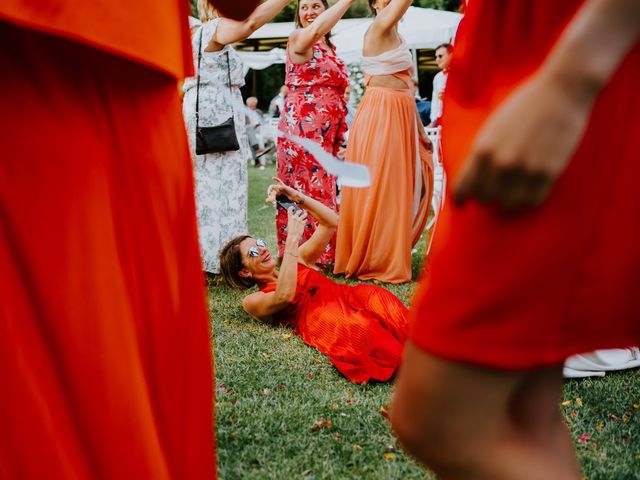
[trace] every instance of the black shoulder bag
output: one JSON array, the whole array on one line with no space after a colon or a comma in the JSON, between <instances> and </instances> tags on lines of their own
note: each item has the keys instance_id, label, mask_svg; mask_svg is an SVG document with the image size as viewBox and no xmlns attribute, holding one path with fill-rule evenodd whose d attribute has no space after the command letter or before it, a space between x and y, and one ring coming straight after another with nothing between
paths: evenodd
<instances>
[{"instance_id":1,"label":"black shoulder bag","mask_svg":"<svg viewBox=\"0 0 640 480\"><path fill-rule=\"evenodd\" d=\"M197 87L196 100L196 154L199 155L228 151L238 151L240 148L236 134L233 112L233 106L231 117L224 122L216 126L204 127L199 127L199 96L200 74L200 67L202 52L202 32L203 28L201 26L198 56ZM228 83L230 95L232 95L230 71L229 53L226 50L227 59Z\"/></svg>"}]
</instances>

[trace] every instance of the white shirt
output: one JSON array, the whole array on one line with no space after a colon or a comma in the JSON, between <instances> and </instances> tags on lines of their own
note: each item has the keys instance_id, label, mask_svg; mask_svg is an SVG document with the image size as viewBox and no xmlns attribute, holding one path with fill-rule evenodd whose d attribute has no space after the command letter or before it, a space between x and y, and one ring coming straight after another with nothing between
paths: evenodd
<instances>
[{"instance_id":1,"label":"white shirt","mask_svg":"<svg viewBox=\"0 0 640 480\"><path fill-rule=\"evenodd\" d=\"M444 94L447 77L448 73L444 71L439 71L436 75L433 80L433 89L431 103L431 111L430 116L431 122L435 122L439 118L442 116L442 108L443 104L442 99Z\"/></svg>"}]
</instances>

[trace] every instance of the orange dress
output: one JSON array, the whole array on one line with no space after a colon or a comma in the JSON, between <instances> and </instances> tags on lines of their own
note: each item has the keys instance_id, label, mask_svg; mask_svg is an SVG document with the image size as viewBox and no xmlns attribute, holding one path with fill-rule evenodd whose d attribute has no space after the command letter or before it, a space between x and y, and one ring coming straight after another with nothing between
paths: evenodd
<instances>
[{"instance_id":1,"label":"orange dress","mask_svg":"<svg viewBox=\"0 0 640 480\"><path fill-rule=\"evenodd\" d=\"M600 349L640 344L640 229L637 225L640 198L637 187L640 167L636 137L640 129L640 44L635 45L596 100L586 131L566 171L560 177L545 203L534 210L508 215L473 201L458 209L449 198L441 215L432 247L430 269L414 298L411 340L421 348L439 357L507 369L525 369L561 363L572 354ZM444 162L449 178L454 178L480 126L501 101L538 69L562 31L581 5L582 0L519 2L476 0L471 2L459 31L444 101L443 134Z\"/></svg>"},{"instance_id":2,"label":"orange dress","mask_svg":"<svg viewBox=\"0 0 640 480\"><path fill-rule=\"evenodd\" d=\"M343 187L342 191L339 226L337 231L335 273L366 280L373 279L390 283L401 283L410 281L412 277L411 250L420 238L428 216L433 186L433 162L426 144L419 139L417 128L423 128L419 123L415 102L410 89L397 89L374 86L368 86L352 122L345 157L350 162L366 165L370 169L371 185L366 188ZM398 49L385 53L391 62L399 63L401 67L412 64L411 56L403 43ZM392 74L411 86L411 68ZM394 58L405 53L408 57L406 62L399 62Z\"/></svg>"},{"instance_id":3,"label":"orange dress","mask_svg":"<svg viewBox=\"0 0 640 480\"><path fill-rule=\"evenodd\" d=\"M55 1L29 2L7 0L0 3L0 39L7 48L0 49L2 76L0 127L0 279L0 444L0 477L10 479L124 479L215 478L212 372L210 333L197 240L192 171L176 82L191 69L185 3L172 1L110 2Z\"/></svg>"},{"instance_id":4,"label":"orange dress","mask_svg":"<svg viewBox=\"0 0 640 480\"><path fill-rule=\"evenodd\" d=\"M352 382L361 383L371 380L387 381L394 374L401 361L406 335L408 310L392 293L380 287L366 284L351 286L336 283L322 274L304 265L299 265L295 297L289 307L274 316L275 323L291 326L304 342L327 355L334 366ZM275 291L276 283L263 287L264 292Z\"/></svg>"}]
</instances>

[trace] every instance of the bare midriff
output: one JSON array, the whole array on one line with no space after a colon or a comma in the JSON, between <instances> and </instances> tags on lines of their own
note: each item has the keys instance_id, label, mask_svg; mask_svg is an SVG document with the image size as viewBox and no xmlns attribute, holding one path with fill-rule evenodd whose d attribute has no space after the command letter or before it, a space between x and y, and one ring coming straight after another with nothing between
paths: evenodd
<instances>
[{"instance_id":1,"label":"bare midriff","mask_svg":"<svg viewBox=\"0 0 640 480\"><path fill-rule=\"evenodd\" d=\"M407 83L399 78L393 75L378 75L370 77L367 86L383 87L387 88L400 89L410 89Z\"/></svg>"}]
</instances>

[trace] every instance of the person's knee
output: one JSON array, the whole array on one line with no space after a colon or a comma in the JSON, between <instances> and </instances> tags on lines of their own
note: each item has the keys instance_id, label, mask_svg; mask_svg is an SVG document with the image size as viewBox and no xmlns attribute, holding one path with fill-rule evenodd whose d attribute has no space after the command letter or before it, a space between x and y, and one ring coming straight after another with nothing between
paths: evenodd
<instances>
[{"instance_id":1,"label":"person's knee","mask_svg":"<svg viewBox=\"0 0 640 480\"><path fill-rule=\"evenodd\" d=\"M422 450L426 450L428 445L428 432L412 418L412 413L398 407L397 403L393 405L390 417L392 428L400 442L407 451L415 457L423 461L422 454Z\"/></svg>"},{"instance_id":2,"label":"person's knee","mask_svg":"<svg viewBox=\"0 0 640 480\"><path fill-rule=\"evenodd\" d=\"M465 376L465 369L423 353L409 342L406 349L404 362L398 380L391 412L391 425L405 449L421 462L440 474L465 471L478 462L484 447L470 438L481 438L488 439L493 428L487 427L486 409L470 400L478 392L469 386L472 382Z\"/></svg>"},{"instance_id":3,"label":"person's knee","mask_svg":"<svg viewBox=\"0 0 640 480\"><path fill-rule=\"evenodd\" d=\"M396 401L392 407L391 416L391 425L404 449L425 465L437 472L456 470L466 464L470 453L465 447L465 439L456 437L456 432L451 431L447 416L437 409L430 410L428 401L420 411L410 409L403 405L403 399L396 397Z\"/></svg>"}]
</instances>

